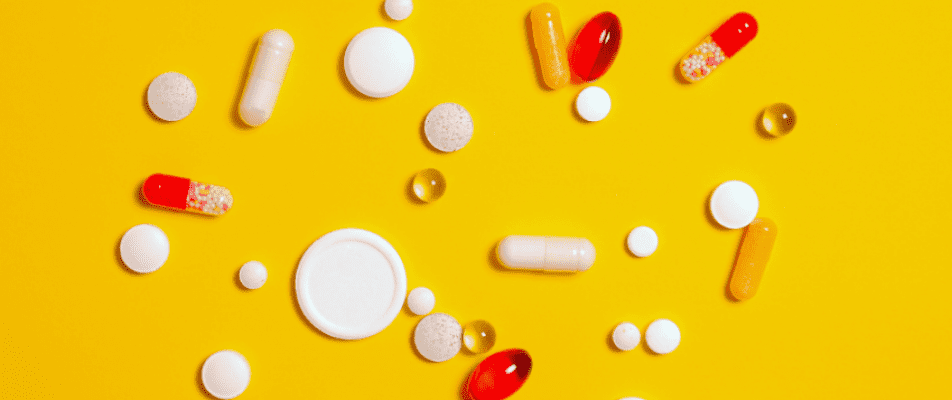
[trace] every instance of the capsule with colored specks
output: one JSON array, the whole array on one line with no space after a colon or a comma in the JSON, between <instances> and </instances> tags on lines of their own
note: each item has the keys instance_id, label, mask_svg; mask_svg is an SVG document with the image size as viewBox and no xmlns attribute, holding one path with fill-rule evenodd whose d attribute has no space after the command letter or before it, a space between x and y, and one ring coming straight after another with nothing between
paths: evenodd
<instances>
[{"instance_id":1,"label":"capsule with colored specks","mask_svg":"<svg viewBox=\"0 0 952 400\"><path fill-rule=\"evenodd\" d=\"M753 16L747 13L742 12L734 15L700 43L690 52L683 57L679 65L679 70L684 79L691 83L699 81L707 76L726 60L733 57L736 53L755 37L758 31L758 25Z\"/></svg>"},{"instance_id":2,"label":"capsule with colored specks","mask_svg":"<svg viewBox=\"0 0 952 400\"><path fill-rule=\"evenodd\" d=\"M220 215L232 208L234 202L230 191L225 187L198 182L190 179L161 174L154 174L147 178L142 187L142 194L146 201L154 205L190 212L208 215Z\"/></svg>"}]
</instances>

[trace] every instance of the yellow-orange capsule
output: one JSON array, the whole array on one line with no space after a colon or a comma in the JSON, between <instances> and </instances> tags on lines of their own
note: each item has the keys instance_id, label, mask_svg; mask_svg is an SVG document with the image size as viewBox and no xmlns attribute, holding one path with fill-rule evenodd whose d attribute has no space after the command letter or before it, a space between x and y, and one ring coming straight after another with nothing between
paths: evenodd
<instances>
[{"instance_id":1,"label":"yellow-orange capsule","mask_svg":"<svg viewBox=\"0 0 952 400\"><path fill-rule=\"evenodd\" d=\"M752 298L756 293L772 250L777 234L776 224L772 220L765 218L757 218L747 226L745 233L738 252L733 272L729 283L731 294L738 300L746 300Z\"/></svg>"},{"instance_id":2,"label":"yellow-orange capsule","mask_svg":"<svg viewBox=\"0 0 952 400\"><path fill-rule=\"evenodd\" d=\"M565 40L559 11L555 6L549 3L543 3L531 8L530 17L533 41L538 57L539 64L545 84L552 89L556 89L566 86L571 78Z\"/></svg>"}]
</instances>

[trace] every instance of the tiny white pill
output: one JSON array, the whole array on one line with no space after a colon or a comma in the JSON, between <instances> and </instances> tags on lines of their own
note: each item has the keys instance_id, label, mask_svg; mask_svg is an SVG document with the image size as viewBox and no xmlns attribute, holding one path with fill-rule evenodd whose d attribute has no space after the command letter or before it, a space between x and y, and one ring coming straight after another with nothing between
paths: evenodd
<instances>
[{"instance_id":1,"label":"tiny white pill","mask_svg":"<svg viewBox=\"0 0 952 400\"><path fill-rule=\"evenodd\" d=\"M390 18L398 21L403 20L409 17L413 10L413 4L412 0L385 0L385 11Z\"/></svg>"},{"instance_id":2,"label":"tiny white pill","mask_svg":"<svg viewBox=\"0 0 952 400\"><path fill-rule=\"evenodd\" d=\"M602 88L595 86L590 86L580 92L576 100L576 108L580 117L587 121L594 122L604 119L608 114L611 108L611 100L609 94Z\"/></svg>"},{"instance_id":3,"label":"tiny white pill","mask_svg":"<svg viewBox=\"0 0 952 400\"><path fill-rule=\"evenodd\" d=\"M417 315L425 315L430 313L433 309L435 305L435 297L432 291L425 287L417 287L411 291L407 297L407 303L410 311Z\"/></svg>"},{"instance_id":4,"label":"tiny white pill","mask_svg":"<svg viewBox=\"0 0 952 400\"><path fill-rule=\"evenodd\" d=\"M452 152L461 149L471 140L474 130L474 124L470 114L464 107L455 103L443 103L434 107L427 115L424 125L424 131L428 140L434 147L443 152Z\"/></svg>"},{"instance_id":5,"label":"tiny white pill","mask_svg":"<svg viewBox=\"0 0 952 400\"><path fill-rule=\"evenodd\" d=\"M710 200L710 208L713 218L721 225L729 229L737 229L745 227L753 221L757 214L759 206L758 196L752 187L746 183L734 180L725 182L718 186L713 193Z\"/></svg>"},{"instance_id":6,"label":"tiny white pill","mask_svg":"<svg viewBox=\"0 0 952 400\"><path fill-rule=\"evenodd\" d=\"M414 68L414 53L407 39L397 31L384 27L374 27L366 29L359 33L349 42L344 55L344 67L346 76L355 89L367 96L377 98L387 97L395 94L402 90L409 82L412 76Z\"/></svg>"},{"instance_id":7,"label":"tiny white pill","mask_svg":"<svg viewBox=\"0 0 952 400\"><path fill-rule=\"evenodd\" d=\"M231 350L223 350L213 354L207 358L203 365L201 373L203 386L213 396L220 399L232 399L242 394L249 385L251 376L250 365L243 355Z\"/></svg>"},{"instance_id":8,"label":"tiny white pill","mask_svg":"<svg viewBox=\"0 0 952 400\"><path fill-rule=\"evenodd\" d=\"M614 344L619 350L626 351L632 350L639 344L641 337L640 331L636 326L629 322L623 322L614 329L612 336Z\"/></svg>"},{"instance_id":9,"label":"tiny white pill","mask_svg":"<svg viewBox=\"0 0 952 400\"><path fill-rule=\"evenodd\" d=\"M120 243L120 257L127 267L138 273L149 273L158 269L167 261L170 251L170 245L167 235L159 228L149 224L142 224L130 228L123 236Z\"/></svg>"},{"instance_id":10,"label":"tiny white pill","mask_svg":"<svg viewBox=\"0 0 952 400\"><path fill-rule=\"evenodd\" d=\"M648 346L652 351L658 354L666 354L675 350L679 345L681 338L680 330L675 323L667 319L658 319L651 323L646 330L645 335L645 339Z\"/></svg>"},{"instance_id":11,"label":"tiny white pill","mask_svg":"<svg viewBox=\"0 0 952 400\"><path fill-rule=\"evenodd\" d=\"M462 344L462 327L456 319L444 313L436 313L424 317L418 324L414 332L414 344L419 353L425 358L434 362L442 362L451 359L460 351Z\"/></svg>"},{"instance_id":12,"label":"tiny white pill","mask_svg":"<svg viewBox=\"0 0 952 400\"><path fill-rule=\"evenodd\" d=\"M627 245L629 250L637 257L647 257L653 254L656 250L658 246L658 237L654 230L646 226L640 226L631 231L627 238Z\"/></svg>"},{"instance_id":13,"label":"tiny white pill","mask_svg":"<svg viewBox=\"0 0 952 400\"><path fill-rule=\"evenodd\" d=\"M263 286L267 280L268 274L266 267L261 262L255 261L249 261L240 268L239 274L239 278L243 286L249 289L257 289Z\"/></svg>"},{"instance_id":14,"label":"tiny white pill","mask_svg":"<svg viewBox=\"0 0 952 400\"><path fill-rule=\"evenodd\" d=\"M147 94L148 103L151 111L157 117L166 121L178 121L189 115L193 110L197 102L197 93L194 85L190 79L181 73L173 72L168 72L158 76L150 83Z\"/></svg>"}]
</instances>

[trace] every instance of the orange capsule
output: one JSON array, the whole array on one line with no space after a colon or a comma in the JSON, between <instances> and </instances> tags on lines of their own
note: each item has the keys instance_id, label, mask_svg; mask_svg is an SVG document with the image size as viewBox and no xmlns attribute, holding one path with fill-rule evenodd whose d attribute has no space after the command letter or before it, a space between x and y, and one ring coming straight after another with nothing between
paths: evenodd
<instances>
[{"instance_id":1,"label":"orange capsule","mask_svg":"<svg viewBox=\"0 0 952 400\"><path fill-rule=\"evenodd\" d=\"M756 293L772 250L777 234L776 224L772 220L765 218L757 218L747 226L746 230L739 249L729 285L731 294L738 300L746 300L752 298Z\"/></svg>"},{"instance_id":2,"label":"orange capsule","mask_svg":"<svg viewBox=\"0 0 952 400\"><path fill-rule=\"evenodd\" d=\"M570 80L569 64L564 36L559 11L555 6L549 3L542 3L532 8L530 15L533 42L536 50L543 79L546 85L551 89L556 89L566 86Z\"/></svg>"}]
</instances>

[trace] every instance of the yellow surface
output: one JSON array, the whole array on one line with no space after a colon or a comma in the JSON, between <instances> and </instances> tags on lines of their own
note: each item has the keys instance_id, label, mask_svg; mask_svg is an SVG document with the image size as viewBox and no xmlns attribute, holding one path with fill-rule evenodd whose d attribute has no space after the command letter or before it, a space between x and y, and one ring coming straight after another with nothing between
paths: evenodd
<instances>
[{"instance_id":1,"label":"yellow surface","mask_svg":"<svg viewBox=\"0 0 952 400\"><path fill-rule=\"evenodd\" d=\"M413 15L401 23L385 19L381 1L230 2L6 2L3 8L0 102L0 265L4 282L0 295L0 398L76 398L203 399L197 373L205 357L223 348L241 351L252 365L252 382L241 399L452 399L480 357L463 353L443 364L424 362L409 345L417 318L403 311L386 331L353 343L333 340L312 329L297 308L292 285L298 260L310 243L329 231L347 227L367 228L389 240L405 262L410 287L427 286L437 294L437 309L461 320L488 319L499 332L495 350L525 347L535 360L529 381L512 399L663 399L939 398L946 395L952 334L949 243L952 138L949 129L950 4L921 0L885 5L863 2L559 1L567 37L600 11L615 11L625 27L619 59L598 84L612 95L613 109L604 122L582 123L573 113L573 100L584 84L552 92L542 89L526 34L526 18L535 1L416 1ZM781 231L758 295L744 304L728 301L726 284L742 232L716 228L706 213L708 195L719 183L735 178L752 184L761 199L760 215L775 219ZM392 98L371 101L355 95L340 72L347 41L364 28L383 25L400 30L414 47L417 65L410 85ZM271 28L284 28L295 38L296 50L272 120L257 129L243 128L234 115L257 38ZM495 243L509 233L589 237L599 252L594 268L574 276L503 271L489 260ZM160 210L138 200L139 184L157 171L230 187L236 198L234 210L216 218ZM706 80L690 86L677 83L675 66L680 57L735 12L744 10L760 20L759 36ZM442 102L458 102L471 110L477 130L470 145L455 154L438 154L426 146L420 127L428 109ZM171 70L190 76L200 94L193 115L173 124L156 121L144 105L145 89L154 77ZM116 257L119 240L129 226L153 223L169 234L172 252L167 264L151 275L131 274ZM675 353L653 357L642 346L625 354L611 349L609 335L618 322L631 321L642 330L655 318L669 318L681 326L683 341ZM760 109L781 100L794 106L801 121L790 135L769 141L753 128ZM445 197L427 206L411 202L406 188L415 171L435 166L449 179ZM629 230L640 225L653 226L660 238L660 249L648 259L635 259L623 247ZM237 270L252 258L269 267L269 281L257 292L238 289Z\"/></svg>"}]
</instances>

